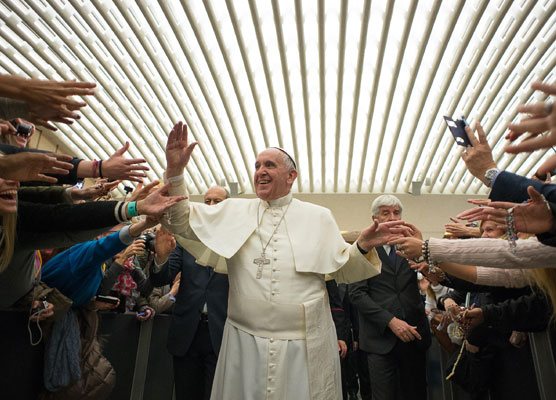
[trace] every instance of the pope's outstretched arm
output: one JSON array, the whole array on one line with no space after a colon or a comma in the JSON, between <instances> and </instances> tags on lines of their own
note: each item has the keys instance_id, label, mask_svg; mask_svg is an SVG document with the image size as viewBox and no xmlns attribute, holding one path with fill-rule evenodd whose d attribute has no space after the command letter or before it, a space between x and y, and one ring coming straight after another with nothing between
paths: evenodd
<instances>
[{"instance_id":1,"label":"pope's outstretched arm","mask_svg":"<svg viewBox=\"0 0 556 400\"><path fill-rule=\"evenodd\" d=\"M187 187L183 176L184 170L191 158L191 154L198 142L189 143L187 125L179 121L173 128L169 135L165 151L166 155L167 166L165 176L166 180L170 183L169 193L180 193L180 195L188 196ZM194 239L195 236L189 225L189 212L190 214L189 200L187 199L175 205L169 210L167 220L162 222L164 227L174 233L183 237Z\"/></svg>"},{"instance_id":2,"label":"pope's outstretched arm","mask_svg":"<svg viewBox=\"0 0 556 400\"><path fill-rule=\"evenodd\" d=\"M359 233L354 241L353 245L348 248L349 254L349 260L337 271L329 275L338 282L345 283L351 283L367 279L381 273L381 262L375 249L377 247L386 244L390 241L403 236L410 236L413 232L412 228L402 220L379 223L375 220L371 225Z\"/></svg>"}]
</instances>

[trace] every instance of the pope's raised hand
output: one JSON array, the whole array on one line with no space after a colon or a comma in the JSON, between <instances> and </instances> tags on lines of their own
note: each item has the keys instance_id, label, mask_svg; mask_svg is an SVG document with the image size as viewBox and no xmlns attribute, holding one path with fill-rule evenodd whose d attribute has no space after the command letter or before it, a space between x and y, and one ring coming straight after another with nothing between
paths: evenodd
<instances>
[{"instance_id":1,"label":"pope's raised hand","mask_svg":"<svg viewBox=\"0 0 556 400\"><path fill-rule=\"evenodd\" d=\"M188 138L188 130L187 125L180 121L173 128L169 135L166 147L166 157L167 165L166 176L169 178L183 174L183 170L187 165L191 157L192 151L198 143L196 142L189 143Z\"/></svg>"}]
</instances>

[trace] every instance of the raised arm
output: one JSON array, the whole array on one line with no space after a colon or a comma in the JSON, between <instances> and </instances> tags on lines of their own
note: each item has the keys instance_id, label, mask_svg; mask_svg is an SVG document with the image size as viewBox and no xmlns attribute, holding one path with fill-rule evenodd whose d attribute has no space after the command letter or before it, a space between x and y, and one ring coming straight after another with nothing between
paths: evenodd
<instances>
[{"instance_id":1,"label":"raised arm","mask_svg":"<svg viewBox=\"0 0 556 400\"><path fill-rule=\"evenodd\" d=\"M173 128L169 135L166 147L166 157L167 163L166 178L170 184L169 192L173 195L186 196L185 200L180 202L169 210L167 219L162 221L162 225L168 230L183 237L194 238L194 234L189 225L189 205L187 188L183 176L184 170L190 160L192 152L198 142L189 143L188 138L188 130L186 125L180 121Z\"/></svg>"},{"instance_id":2,"label":"raised arm","mask_svg":"<svg viewBox=\"0 0 556 400\"><path fill-rule=\"evenodd\" d=\"M7 97L12 99L21 101L25 104L26 112L25 118L34 123L55 131L57 128L50 123L55 122L70 124L76 119L81 118L77 112L87 104L80 100L73 99L72 96L85 96L94 95L95 83L88 82L60 81L32 79L11 75L0 75L0 96Z\"/></svg>"}]
</instances>

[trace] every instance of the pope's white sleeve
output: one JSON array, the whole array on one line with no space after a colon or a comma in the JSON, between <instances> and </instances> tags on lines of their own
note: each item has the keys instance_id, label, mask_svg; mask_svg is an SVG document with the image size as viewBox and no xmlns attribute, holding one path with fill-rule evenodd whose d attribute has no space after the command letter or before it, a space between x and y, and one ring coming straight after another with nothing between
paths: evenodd
<instances>
[{"instance_id":1,"label":"pope's white sleeve","mask_svg":"<svg viewBox=\"0 0 556 400\"><path fill-rule=\"evenodd\" d=\"M189 195L185 181L183 176L175 176L166 180L170 183L169 194L173 196L177 195L187 197L185 200L181 201L173 206L167 211L166 216L161 222L163 227L175 234L191 240L198 240L189 223L190 210Z\"/></svg>"},{"instance_id":2,"label":"pope's white sleeve","mask_svg":"<svg viewBox=\"0 0 556 400\"><path fill-rule=\"evenodd\" d=\"M381 272L381 262L375 249L371 249L367 254L363 255L359 250L355 242L345 250L349 255L348 261L337 271L329 275L334 278L337 283L352 283L367 279L377 275Z\"/></svg>"}]
</instances>

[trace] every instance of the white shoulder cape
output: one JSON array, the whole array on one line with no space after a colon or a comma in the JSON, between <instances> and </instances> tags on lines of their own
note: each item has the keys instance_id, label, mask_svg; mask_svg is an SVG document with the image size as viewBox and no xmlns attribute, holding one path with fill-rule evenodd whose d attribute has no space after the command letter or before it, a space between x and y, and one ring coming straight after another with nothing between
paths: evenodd
<instances>
[{"instance_id":1,"label":"white shoulder cape","mask_svg":"<svg viewBox=\"0 0 556 400\"><path fill-rule=\"evenodd\" d=\"M255 231L257 227L257 209L260 204L260 199L229 199L215 206L209 206L199 203L190 203L189 225L201 243L193 243L194 241L181 238L177 241L195 256L200 264L212 266L218 271L224 272L225 266L222 259L209 252L213 252L227 260L236 254L247 240ZM330 211L325 208L298 200L293 198L284 220L290 239L297 272L309 272L323 274L331 274L337 271L348 261L350 245L345 242L341 236L337 225Z\"/></svg>"}]
</instances>

